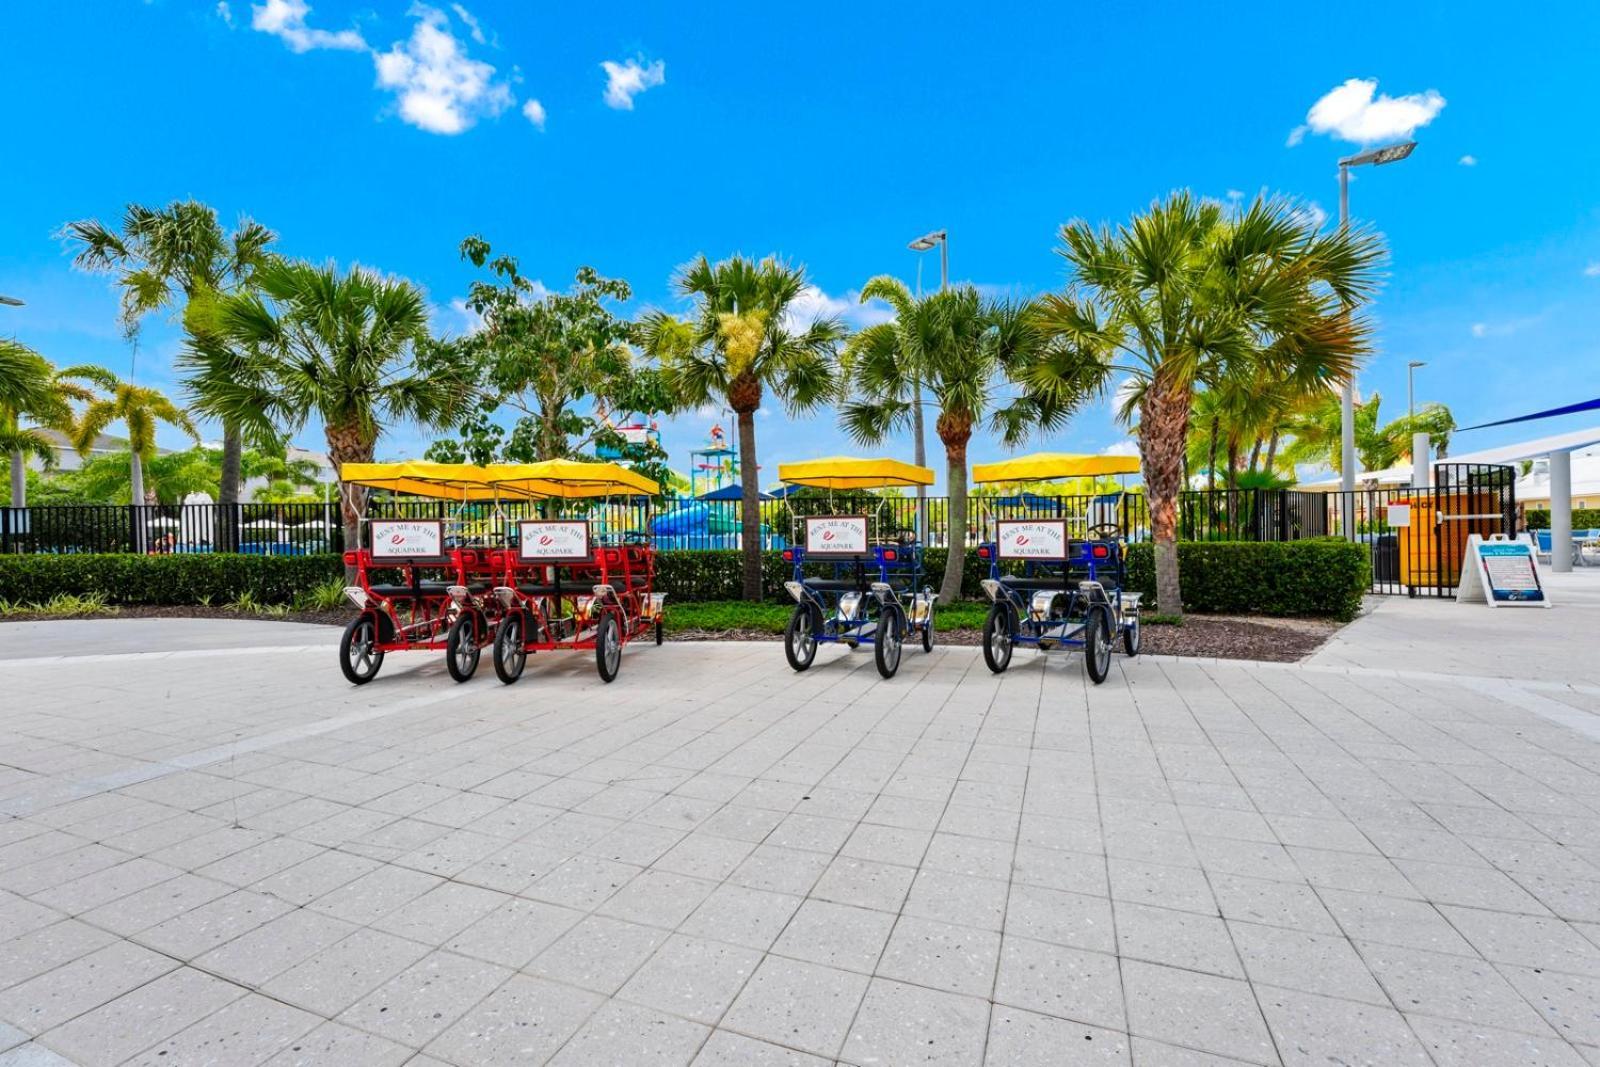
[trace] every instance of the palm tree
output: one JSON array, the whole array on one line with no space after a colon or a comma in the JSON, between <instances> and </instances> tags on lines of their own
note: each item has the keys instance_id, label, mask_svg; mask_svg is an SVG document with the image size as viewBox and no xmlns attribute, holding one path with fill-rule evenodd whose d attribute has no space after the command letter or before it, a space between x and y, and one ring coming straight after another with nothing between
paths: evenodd
<instances>
[{"instance_id":1,"label":"palm tree","mask_svg":"<svg viewBox=\"0 0 1600 1067\"><path fill-rule=\"evenodd\" d=\"M1386 469L1411 456L1413 433L1424 432L1429 434L1434 455L1441 458L1446 454L1455 425L1452 413L1444 404L1428 403L1418 410L1385 424L1380 417L1381 394L1376 393L1355 405L1354 429L1357 458L1362 470L1373 471ZM1326 391L1307 398L1293 410L1285 424L1285 431L1293 437L1285 451L1285 457L1293 463L1325 465L1334 470L1340 469L1342 458L1341 415L1338 394Z\"/></svg>"},{"instance_id":2,"label":"palm tree","mask_svg":"<svg viewBox=\"0 0 1600 1067\"><path fill-rule=\"evenodd\" d=\"M35 459L47 470L57 466L57 453L54 442L41 431L54 430L72 438L75 427L74 402L87 402L94 396L91 391L71 380L81 368L58 370L43 357L15 340L0 339L0 452L8 456L10 471L10 507L21 508L27 507L26 463L29 458ZM24 418L33 425L23 425Z\"/></svg>"},{"instance_id":3,"label":"palm tree","mask_svg":"<svg viewBox=\"0 0 1600 1067\"><path fill-rule=\"evenodd\" d=\"M1062 227L1060 253L1072 266L1075 275L1067 290L1044 298L1042 320L1055 335L1054 354L1039 364L1037 386L1048 388L1053 377L1078 390L1085 377L1102 380L1124 373L1133 383L1120 416L1129 421L1137 409L1143 472L1150 501L1159 611L1178 615L1183 610L1176 541L1178 496L1183 484L1185 450L1195 390L1253 370L1299 394L1349 378L1370 349L1370 325L1357 309L1374 294L1384 250L1379 237L1354 227L1321 232L1306 211L1289 199L1262 196L1236 213L1179 191L1116 230L1075 221Z\"/></svg>"},{"instance_id":4,"label":"palm tree","mask_svg":"<svg viewBox=\"0 0 1600 1067\"><path fill-rule=\"evenodd\" d=\"M807 285L804 271L770 257L758 262L737 256L713 265L703 255L683 269L676 280L678 292L697 301L693 321L684 321L662 312L649 312L642 321L641 336L646 349L660 360L665 388L676 404L685 409L724 400L736 415L742 499L743 596L751 601L761 599L760 522L755 417L769 388L792 414L812 410L835 394L837 347L848 332L838 318L819 316L807 323L793 321L792 309Z\"/></svg>"},{"instance_id":5,"label":"palm tree","mask_svg":"<svg viewBox=\"0 0 1600 1067\"><path fill-rule=\"evenodd\" d=\"M940 597L947 602L959 598L964 568L967 526L967 447L975 429L986 420L1008 446L1019 444L1038 428L1058 428L1090 393L1059 388L1047 395L1030 389L1006 394L1006 382L1027 378L1031 364L1041 356L1046 336L1035 327L1032 306L985 300L971 285L955 286L917 299L896 279L884 275L870 280L861 292L861 300L882 299L895 311L895 321L868 327L853 338L845 357L853 396L842 405L841 420L848 433L862 443L875 443L912 425L918 380L938 414L934 426L946 452L949 501L949 544Z\"/></svg>"},{"instance_id":6,"label":"palm tree","mask_svg":"<svg viewBox=\"0 0 1600 1067\"><path fill-rule=\"evenodd\" d=\"M249 288L254 272L272 256L268 248L277 235L259 224L243 218L230 236L224 232L212 207L189 199L157 208L128 204L117 232L93 218L69 223L62 230L63 237L82 245L74 264L87 271L116 273L121 292L121 320L130 337L137 332L141 318L182 298L191 398L199 398L218 377L226 377L239 358L215 332L197 331L187 309L192 302ZM237 420L224 420L222 475L218 502L226 506L238 503L242 441ZM231 514L233 508L223 507L218 514Z\"/></svg>"},{"instance_id":7,"label":"palm tree","mask_svg":"<svg viewBox=\"0 0 1600 1067\"><path fill-rule=\"evenodd\" d=\"M208 416L235 420L247 433L285 436L299 431L313 415L322 422L329 455L337 471L350 462L371 462L385 427L400 420L435 429L458 420L474 392L455 346L439 345L430 339L425 295L412 283L356 267L341 275L336 266L274 259L256 271L257 289L225 297L217 304L217 328L245 353L240 373L229 385L198 399L197 409ZM346 545L359 545L359 517L366 497L364 488L343 485L341 503Z\"/></svg>"},{"instance_id":8,"label":"palm tree","mask_svg":"<svg viewBox=\"0 0 1600 1067\"><path fill-rule=\"evenodd\" d=\"M99 387L106 394L90 401L76 427L74 444L80 452L86 452L111 423L120 422L126 427L130 456L130 501L134 506L147 504L143 465L155 457L156 449L156 430L159 423L173 425L198 443L198 433L188 415L158 390L121 381L111 371L98 367L73 368L73 373Z\"/></svg>"}]
</instances>

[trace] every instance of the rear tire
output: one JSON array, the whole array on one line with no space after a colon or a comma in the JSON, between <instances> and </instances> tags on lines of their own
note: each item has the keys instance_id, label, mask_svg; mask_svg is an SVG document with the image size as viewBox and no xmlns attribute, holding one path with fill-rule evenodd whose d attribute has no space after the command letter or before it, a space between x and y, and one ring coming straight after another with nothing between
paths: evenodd
<instances>
[{"instance_id":1,"label":"rear tire","mask_svg":"<svg viewBox=\"0 0 1600 1067\"><path fill-rule=\"evenodd\" d=\"M1139 655L1142 645L1142 632L1139 618L1136 613L1126 624L1123 630L1123 643L1125 653L1132 658Z\"/></svg>"},{"instance_id":2,"label":"rear tire","mask_svg":"<svg viewBox=\"0 0 1600 1067\"><path fill-rule=\"evenodd\" d=\"M664 627L663 620L658 617L654 622L654 642L659 648L664 642Z\"/></svg>"},{"instance_id":3,"label":"rear tire","mask_svg":"<svg viewBox=\"0 0 1600 1067\"><path fill-rule=\"evenodd\" d=\"M597 629L595 644L597 670L602 681L608 683L614 681L620 669L621 641L616 615L608 610L603 614Z\"/></svg>"},{"instance_id":4,"label":"rear tire","mask_svg":"<svg viewBox=\"0 0 1600 1067\"><path fill-rule=\"evenodd\" d=\"M935 615L935 608L933 604L929 604L926 622L921 635L922 645L924 653L931 653L935 643L934 633Z\"/></svg>"},{"instance_id":5,"label":"rear tire","mask_svg":"<svg viewBox=\"0 0 1600 1067\"><path fill-rule=\"evenodd\" d=\"M797 604L786 627L784 642L785 656L792 669L797 672L803 672L811 666L815 658L818 643L813 629L810 609L805 604Z\"/></svg>"},{"instance_id":6,"label":"rear tire","mask_svg":"<svg viewBox=\"0 0 1600 1067\"><path fill-rule=\"evenodd\" d=\"M993 674L1003 673L1008 667L1011 660L1014 646L1011 640L1010 613L1006 605L997 602L991 608L986 618L982 633L984 661Z\"/></svg>"},{"instance_id":7,"label":"rear tire","mask_svg":"<svg viewBox=\"0 0 1600 1067\"><path fill-rule=\"evenodd\" d=\"M526 615L520 611L510 611L502 618L497 629L493 650L493 661L495 672L501 682L508 685L517 681L524 669L527 658L524 635L526 624Z\"/></svg>"},{"instance_id":8,"label":"rear tire","mask_svg":"<svg viewBox=\"0 0 1600 1067\"><path fill-rule=\"evenodd\" d=\"M1109 675L1112 648L1111 615L1109 607L1101 603L1090 606L1084 625L1084 660L1087 673L1092 682L1097 685L1102 684Z\"/></svg>"},{"instance_id":9,"label":"rear tire","mask_svg":"<svg viewBox=\"0 0 1600 1067\"><path fill-rule=\"evenodd\" d=\"M458 616L448 631L446 643L446 663L449 674L458 683L466 682L473 676L479 664L481 649L478 639L478 615L472 611L464 611Z\"/></svg>"},{"instance_id":10,"label":"rear tire","mask_svg":"<svg viewBox=\"0 0 1600 1067\"><path fill-rule=\"evenodd\" d=\"M345 677L354 685L364 685L375 677L383 662L384 653L375 649L377 633L375 618L368 614L363 614L351 622L345 630L340 643L340 666Z\"/></svg>"},{"instance_id":11,"label":"rear tire","mask_svg":"<svg viewBox=\"0 0 1600 1067\"><path fill-rule=\"evenodd\" d=\"M893 678L898 670L903 650L904 626L901 613L896 606L887 606L880 617L873 642L876 667L881 676L886 679Z\"/></svg>"}]
</instances>

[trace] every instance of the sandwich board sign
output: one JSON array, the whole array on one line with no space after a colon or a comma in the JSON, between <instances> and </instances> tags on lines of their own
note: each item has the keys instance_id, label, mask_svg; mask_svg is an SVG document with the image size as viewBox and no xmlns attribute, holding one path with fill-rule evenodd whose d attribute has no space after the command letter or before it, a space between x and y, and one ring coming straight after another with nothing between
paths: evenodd
<instances>
[{"instance_id":1,"label":"sandwich board sign","mask_svg":"<svg viewBox=\"0 0 1600 1067\"><path fill-rule=\"evenodd\" d=\"M1486 540L1476 533L1468 537L1457 595L1459 603L1485 603L1492 607L1551 607L1552 603L1542 583L1533 546L1525 541L1507 539L1502 535L1494 535Z\"/></svg>"}]
</instances>

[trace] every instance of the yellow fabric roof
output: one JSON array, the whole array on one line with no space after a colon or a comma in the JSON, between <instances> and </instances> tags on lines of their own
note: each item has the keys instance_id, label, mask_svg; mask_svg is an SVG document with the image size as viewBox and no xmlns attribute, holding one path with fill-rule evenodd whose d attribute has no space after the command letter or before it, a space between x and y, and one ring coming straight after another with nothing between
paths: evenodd
<instances>
[{"instance_id":1,"label":"yellow fabric roof","mask_svg":"<svg viewBox=\"0 0 1600 1067\"><path fill-rule=\"evenodd\" d=\"M972 479L976 483L1047 480L1051 479L1139 473L1140 463L1138 456L1069 454L1065 453L1036 453L990 464L975 464L972 469Z\"/></svg>"},{"instance_id":2,"label":"yellow fabric roof","mask_svg":"<svg viewBox=\"0 0 1600 1067\"><path fill-rule=\"evenodd\" d=\"M488 479L492 485L513 496L572 498L586 498L610 496L658 496L661 490L656 482L630 469L611 463L557 459L525 464L499 464L487 468Z\"/></svg>"},{"instance_id":3,"label":"yellow fabric roof","mask_svg":"<svg viewBox=\"0 0 1600 1067\"><path fill-rule=\"evenodd\" d=\"M407 461L396 463L346 463L340 471L341 480L347 483L425 497L455 500L489 500L514 494L497 490L488 479L488 469L477 465L441 463L426 461Z\"/></svg>"},{"instance_id":4,"label":"yellow fabric roof","mask_svg":"<svg viewBox=\"0 0 1600 1067\"><path fill-rule=\"evenodd\" d=\"M657 495L660 489L654 481L616 464L559 459L527 464L500 464L485 466L417 461L394 463L346 463L341 472L342 481L394 492L448 500L473 500L601 497L611 495Z\"/></svg>"},{"instance_id":5,"label":"yellow fabric roof","mask_svg":"<svg viewBox=\"0 0 1600 1067\"><path fill-rule=\"evenodd\" d=\"M836 490L878 488L901 486L932 485L935 473L930 469L897 460L882 458L830 457L779 465L779 480L789 484Z\"/></svg>"}]
</instances>

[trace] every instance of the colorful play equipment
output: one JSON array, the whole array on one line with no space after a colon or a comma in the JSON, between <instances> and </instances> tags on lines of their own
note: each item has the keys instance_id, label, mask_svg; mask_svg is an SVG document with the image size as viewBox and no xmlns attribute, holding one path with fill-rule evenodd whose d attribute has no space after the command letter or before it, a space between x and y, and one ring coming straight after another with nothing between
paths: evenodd
<instances>
[{"instance_id":1,"label":"colorful play equipment","mask_svg":"<svg viewBox=\"0 0 1600 1067\"><path fill-rule=\"evenodd\" d=\"M690 450L689 480L691 497L699 498L704 494L728 484L738 484L740 480L740 458L736 447L731 444L724 429L719 422L710 428L707 446Z\"/></svg>"},{"instance_id":2,"label":"colorful play equipment","mask_svg":"<svg viewBox=\"0 0 1600 1067\"><path fill-rule=\"evenodd\" d=\"M785 632L785 656L794 671L808 670L821 643L843 643L853 650L865 645L873 648L876 668L884 678L892 678L899 668L904 640L918 637L924 650L931 653L934 643L934 606L938 595L923 583L923 548L912 531L885 530L888 499L874 513L838 514L833 505L832 492L933 484L934 471L892 459L835 457L780 465L779 477L786 485L829 490L828 507L824 514L801 514L792 498L786 497L794 529L794 543L781 554L793 568L793 577L784 585L797 604Z\"/></svg>"},{"instance_id":3,"label":"colorful play equipment","mask_svg":"<svg viewBox=\"0 0 1600 1067\"><path fill-rule=\"evenodd\" d=\"M1125 653L1136 657L1140 648L1139 594L1125 591L1126 571L1123 531L1118 522L1091 516L1081 538L1074 538L1067 518L994 518L985 507L986 526L992 526L992 538L981 542L977 554L990 565L990 576L981 583L992 603L983 628L982 649L986 665L997 675L1008 669L1015 646L1033 647L1037 651L1082 649L1087 676L1098 686L1108 677L1113 640L1120 635ZM973 483L1036 481L1110 474L1124 475L1138 472L1137 457L1041 453L996 463L974 465Z\"/></svg>"}]
</instances>

